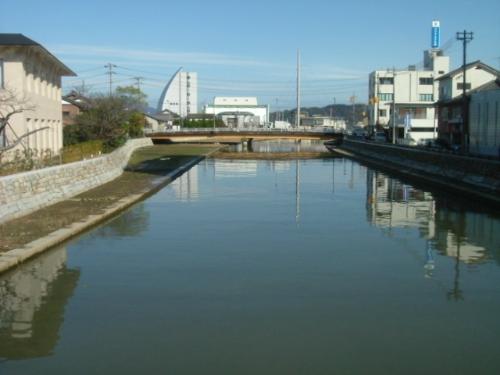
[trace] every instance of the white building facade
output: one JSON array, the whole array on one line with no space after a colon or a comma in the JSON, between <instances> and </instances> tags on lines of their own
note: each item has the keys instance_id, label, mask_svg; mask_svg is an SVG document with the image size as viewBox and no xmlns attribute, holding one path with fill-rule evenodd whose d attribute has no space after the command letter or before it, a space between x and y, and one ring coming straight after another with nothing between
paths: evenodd
<instances>
[{"instance_id":1,"label":"white building facade","mask_svg":"<svg viewBox=\"0 0 500 375\"><path fill-rule=\"evenodd\" d=\"M256 97L215 97L213 104L209 104L204 107L204 113L214 115L222 119L227 126L236 128L240 128L262 126L269 124L269 106L265 105L259 105Z\"/></svg>"},{"instance_id":2,"label":"white building facade","mask_svg":"<svg viewBox=\"0 0 500 375\"><path fill-rule=\"evenodd\" d=\"M63 146L62 121L61 76L76 76L73 72L41 45L21 34L0 34L0 117L4 117L13 110L9 106L7 98L11 98L14 105L19 111L10 118L4 132L0 136L0 143L3 147L16 144L20 140L16 147L8 151L9 154L25 149L36 151L37 156L58 154ZM30 132L30 136L22 137Z\"/></svg>"},{"instance_id":3,"label":"white building facade","mask_svg":"<svg viewBox=\"0 0 500 375\"><path fill-rule=\"evenodd\" d=\"M438 99L439 91L439 85L435 79L449 72L449 57L444 55L440 49L433 49L424 52L424 69L417 70L415 66L410 66L405 70L379 70L372 72L369 76L369 93L370 103L369 110L370 124L378 127L389 128L389 133L392 135L394 123L396 128L395 132L397 143L416 144L421 140L435 138L437 134L437 118L435 110L435 103ZM395 114L392 113L395 107Z\"/></svg>"},{"instance_id":4,"label":"white building facade","mask_svg":"<svg viewBox=\"0 0 500 375\"><path fill-rule=\"evenodd\" d=\"M191 114L197 113L198 109L198 91L197 72L183 72L181 67L171 78L165 87L160 97L157 109L158 112L162 112L169 111L182 117L186 117Z\"/></svg>"},{"instance_id":5,"label":"white building facade","mask_svg":"<svg viewBox=\"0 0 500 375\"><path fill-rule=\"evenodd\" d=\"M465 68L466 74L466 93L499 78L500 72L497 70L479 61L473 61L475 62L468 63ZM462 95L463 93L463 67L460 67L440 77L437 80L439 84L439 100L444 101L454 99Z\"/></svg>"},{"instance_id":6,"label":"white building facade","mask_svg":"<svg viewBox=\"0 0 500 375\"><path fill-rule=\"evenodd\" d=\"M440 95L437 105L438 120L438 137L456 147L474 152L479 152L478 146L471 144L478 142L479 138L474 134L475 140L471 139L473 130L469 122L471 121L481 125L490 127L491 123L484 123L485 118L480 114L486 109L477 110L469 101L472 95L484 91L487 86L491 86L495 88L496 82L500 77L500 72L492 67L479 61L469 63L465 66L466 78L465 90L466 98L466 103L464 103L463 92L463 67L458 68L438 78ZM483 96L478 94L475 100L476 104L481 101ZM493 105L488 98L484 104L488 106ZM486 150L481 147L481 150Z\"/></svg>"},{"instance_id":7,"label":"white building facade","mask_svg":"<svg viewBox=\"0 0 500 375\"><path fill-rule=\"evenodd\" d=\"M313 128L318 127L330 128L336 131L340 132L344 132L347 127L346 121L342 118L333 117L325 116L314 116L310 117L305 117L301 119L301 125L307 127Z\"/></svg>"}]
</instances>

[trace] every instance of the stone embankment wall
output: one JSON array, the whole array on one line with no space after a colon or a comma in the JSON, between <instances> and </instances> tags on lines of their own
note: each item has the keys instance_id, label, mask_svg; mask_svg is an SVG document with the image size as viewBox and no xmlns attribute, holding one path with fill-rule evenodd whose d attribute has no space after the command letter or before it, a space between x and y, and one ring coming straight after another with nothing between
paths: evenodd
<instances>
[{"instance_id":1,"label":"stone embankment wall","mask_svg":"<svg viewBox=\"0 0 500 375\"><path fill-rule=\"evenodd\" d=\"M130 140L123 146L109 154L95 158L67 164L11 175L0 178L0 223L28 214L41 208L53 204L91 189L110 181L121 175L133 151L139 148L152 145L152 141L148 138Z\"/></svg>"},{"instance_id":2,"label":"stone embankment wall","mask_svg":"<svg viewBox=\"0 0 500 375\"><path fill-rule=\"evenodd\" d=\"M436 152L413 148L387 144L383 144L345 139L340 149L349 151L363 159L402 173L418 176L431 182L451 187L457 190L467 191L500 202L500 161L468 157L452 154Z\"/></svg>"}]
</instances>

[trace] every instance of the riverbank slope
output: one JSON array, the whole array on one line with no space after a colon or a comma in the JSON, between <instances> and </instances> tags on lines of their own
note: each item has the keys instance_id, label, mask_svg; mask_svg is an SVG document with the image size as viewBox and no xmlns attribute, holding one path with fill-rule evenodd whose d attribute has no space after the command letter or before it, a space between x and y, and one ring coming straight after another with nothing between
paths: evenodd
<instances>
[{"instance_id":1,"label":"riverbank slope","mask_svg":"<svg viewBox=\"0 0 500 375\"><path fill-rule=\"evenodd\" d=\"M111 217L135 203L160 189L220 147L215 145L188 145L176 144L144 147L135 151L132 155L124 173L119 177L109 182L71 198L41 209L23 217L11 220L0 225L0 273L5 271L33 256L58 244Z\"/></svg>"}]
</instances>

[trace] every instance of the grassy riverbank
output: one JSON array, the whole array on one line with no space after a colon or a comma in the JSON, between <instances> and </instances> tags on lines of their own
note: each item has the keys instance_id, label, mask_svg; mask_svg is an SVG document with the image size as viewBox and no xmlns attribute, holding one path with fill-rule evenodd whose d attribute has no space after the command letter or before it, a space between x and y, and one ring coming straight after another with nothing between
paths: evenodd
<instances>
[{"instance_id":1,"label":"grassy riverbank","mask_svg":"<svg viewBox=\"0 0 500 375\"><path fill-rule=\"evenodd\" d=\"M132 156L125 172L117 179L74 197L37 211L31 214L0 225L0 253L22 247L31 242L47 236L51 233L58 230L86 220L89 216L99 216L128 197L145 195L158 186L158 177L164 176L201 156L214 152L219 147L212 145L191 145L174 144L147 147L137 150Z\"/></svg>"}]
</instances>

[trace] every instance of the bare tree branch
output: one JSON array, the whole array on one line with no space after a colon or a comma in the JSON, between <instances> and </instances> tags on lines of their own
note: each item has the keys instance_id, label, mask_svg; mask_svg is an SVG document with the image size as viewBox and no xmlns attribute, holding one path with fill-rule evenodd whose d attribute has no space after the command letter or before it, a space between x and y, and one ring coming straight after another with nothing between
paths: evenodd
<instances>
[{"instance_id":1,"label":"bare tree branch","mask_svg":"<svg viewBox=\"0 0 500 375\"><path fill-rule=\"evenodd\" d=\"M27 111L33 111L36 107L32 104L29 101L26 97L17 93L15 89L9 88L4 89L0 89L0 136L4 132L6 127L9 122L10 118L16 114L21 113Z\"/></svg>"},{"instance_id":2,"label":"bare tree branch","mask_svg":"<svg viewBox=\"0 0 500 375\"><path fill-rule=\"evenodd\" d=\"M7 127L11 118L15 115L27 111L33 111L36 107L30 103L26 96L18 94L15 89L9 88L0 89L0 136L5 136ZM37 129L26 133L18 137L14 132L15 140L12 144L5 146L0 146L0 155L6 151L16 147L22 140L30 135L42 130L48 129L48 127Z\"/></svg>"},{"instance_id":3,"label":"bare tree branch","mask_svg":"<svg viewBox=\"0 0 500 375\"><path fill-rule=\"evenodd\" d=\"M22 142L23 139L33 134L43 130L49 129L51 128L47 126L37 129L33 130L23 134L24 135L19 136L15 142L9 145L4 147L0 147L0 153L2 153L11 149L12 149Z\"/></svg>"}]
</instances>

